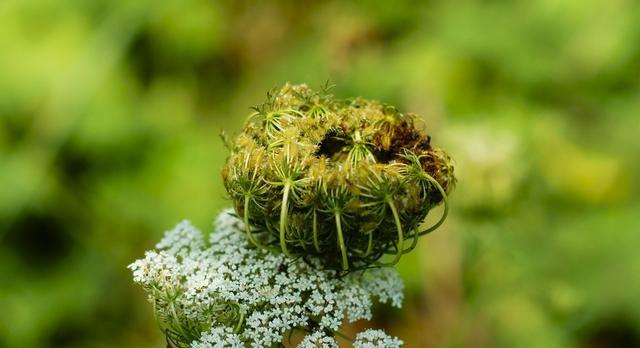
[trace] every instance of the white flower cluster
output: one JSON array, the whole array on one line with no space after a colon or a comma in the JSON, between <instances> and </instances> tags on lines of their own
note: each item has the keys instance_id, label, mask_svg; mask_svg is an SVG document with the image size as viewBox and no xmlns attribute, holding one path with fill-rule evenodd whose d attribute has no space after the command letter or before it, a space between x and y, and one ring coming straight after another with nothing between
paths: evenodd
<instances>
[{"instance_id":1,"label":"white flower cluster","mask_svg":"<svg viewBox=\"0 0 640 348\"><path fill-rule=\"evenodd\" d=\"M304 338L302 342L298 346L298 348L339 348L339 346L334 338L329 336L323 331L315 331Z\"/></svg>"},{"instance_id":2,"label":"white flower cluster","mask_svg":"<svg viewBox=\"0 0 640 348\"><path fill-rule=\"evenodd\" d=\"M354 343L353 348L377 348L381 347L392 348L398 348L402 346L403 342L397 338L387 335L384 331L380 330L368 329L358 334Z\"/></svg>"},{"instance_id":3,"label":"white flower cluster","mask_svg":"<svg viewBox=\"0 0 640 348\"><path fill-rule=\"evenodd\" d=\"M191 342L191 348L244 348L245 346L241 341L240 337L232 332L231 328L223 326L213 327L210 331L203 333L199 340Z\"/></svg>"},{"instance_id":4,"label":"white flower cluster","mask_svg":"<svg viewBox=\"0 0 640 348\"><path fill-rule=\"evenodd\" d=\"M242 222L226 210L218 217L208 247L204 241L203 234L186 221L169 231L154 251L147 251L144 258L128 266L133 272L133 279L147 291L170 344L176 347L202 348L207 347L270 347L282 343L285 333L297 330L309 332L299 347L337 347L337 342L329 334L337 331L345 318L351 322L362 319L371 319L371 308L373 299L400 308L403 297L403 285L396 271L389 268L374 269L350 273L341 277L335 271L322 269L315 259L297 260L251 247L243 230ZM377 335L376 331L364 331L356 341L357 347L398 347L400 341Z\"/></svg>"}]
</instances>

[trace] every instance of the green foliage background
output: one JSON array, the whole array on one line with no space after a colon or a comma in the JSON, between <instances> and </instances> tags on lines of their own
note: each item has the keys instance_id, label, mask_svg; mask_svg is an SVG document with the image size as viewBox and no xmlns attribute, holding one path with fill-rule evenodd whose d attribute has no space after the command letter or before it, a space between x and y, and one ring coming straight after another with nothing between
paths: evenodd
<instances>
[{"instance_id":1,"label":"green foliage background","mask_svg":"<svg viewBox=\"0 0 640 348\"><path fill-rule=\"evenodd\" d=\"M219 131L237 132L251 105L261 103L267 90L288 81L317 87L330 80L338 97L359 96L380 99L421 115L434 143L447 149L457 161L459 184L452 197L452 216L441 230L421 240L418 251L404 258L399 267L407 283L407 301L402 312L382 308L374 325L402 337L410 347L640 347L640 204L638 183L640 159L640 3L632 0L450 1L223 1L201 0L81 1L7 0L0 4L0 347L160 347L164 344L142 291L133 285L126 265L152 247L166 230L185 217L207 231L218 211L227 206L219 173L227 153L218 137Z\"/></svg>"}]
</instances>

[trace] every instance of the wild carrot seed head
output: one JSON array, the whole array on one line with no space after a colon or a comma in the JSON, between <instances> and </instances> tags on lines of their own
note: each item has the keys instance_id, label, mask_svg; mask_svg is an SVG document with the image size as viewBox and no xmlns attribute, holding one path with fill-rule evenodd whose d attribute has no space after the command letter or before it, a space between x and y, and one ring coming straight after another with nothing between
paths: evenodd
<instances>
[{"instance_id":1,"label":"wild carrot seed head","mask_svg":"<svg viewBox=\"0 0 640 348\"><path fill-rule=\"evenodd\" d=\"M415 115L401 113L393 106L359 97L347 100L335 99L327 90L313 91L305 85L286 85L268 94L266 102L255 108L233 145L223 172L224 184L238 214L244 220L251 242L262 248L281 251L290 257L318 256L326 267L348 271L386 264L377 261L386 254L392 254L391 265L414 247L419 236L432 230L420 231L419 226L432 208L444 201L456 182L450 157L443 151L431 145L431 138L417 127Z\"/></svg>"}]
</instances>

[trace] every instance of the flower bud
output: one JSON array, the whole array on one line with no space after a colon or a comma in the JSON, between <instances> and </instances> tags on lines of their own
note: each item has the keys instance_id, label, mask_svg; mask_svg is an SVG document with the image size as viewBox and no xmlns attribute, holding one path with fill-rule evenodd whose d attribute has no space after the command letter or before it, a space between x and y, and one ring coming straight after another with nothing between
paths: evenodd
<instances>
[{"instance_id":1,"label":"flower bud","mask_svg":"<svg viewBox=\"0 0 640 348\"><path fill-rule=\"evenodd\" d=\"M456 182L450 157L443 151L431 145L431 139L416 127L416 116L399 112L395 107L371 100L360 98L338 100L324 90L317 93L304 85L287 84L267 96L267 101L254 109L234 143L223 171L224 184L238 214L244 221L249 240L258 247L281 252L291 257L314 255L321 259L326 267L340 269L344 272L376 266L396 264L401 256L414 248L420 236L433 230L443 222L447 212L446 199ZM425 230L418 229L430 210L445 201L445 213L435 225ZM389 262L378 261L386 254L391 255Z\"/></svg>"}]
</instances>

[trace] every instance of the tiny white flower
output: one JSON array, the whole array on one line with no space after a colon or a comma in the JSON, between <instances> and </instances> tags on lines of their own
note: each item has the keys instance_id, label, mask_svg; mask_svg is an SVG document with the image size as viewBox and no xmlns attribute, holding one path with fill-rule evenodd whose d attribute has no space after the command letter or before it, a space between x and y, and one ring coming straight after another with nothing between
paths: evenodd
<instances>
[{"instance_id":1,"label":"tiny white flower","mask_svg":"<svg viewBox=\"0 0 640 348\"><path fill-rule=\"evenodd\" d=\"M242 342L239 336L233 333L231 329L227 327L213 327L210 331L203 333L199 341L195 341L191 343L191 348L244 348L245 346Z\"/></svg>"},{"instance_id":2,"label":"tiny white flower","mask_svg":"<svg viewBox=\"0 0 640 348\"><path fill-rule=\"evenodd\" d=\"M335 341L324 333L338 330L345 319L352 321L371 318L372 301L387 302L399 307L403 297L403 285L394 269L375 269L364 272L354 272L339 278L335 271L322 269L318 260L294 260L251 247L243 231L242 222L228 211L224 211L215 222L216 229L209 239L210 245L206 245L202 234L187 221L183 221L165 235L155 251L147 251L144 258L129 265L134 281L142 286L148 293L163 327L180 345L195 348L231 347L269 347L281 341L287 332L297 329L307 329L311 325L319 329L306 338L302 347L317 347L309 344L320 342L320 347L334 347ZM357 342L387 342L382 338L369 334ZM367 345L361 347L379 347Z\"/></svg>"},{"instance_id":3,"label":"tiny white flower","mask_svg":"<svg viewBox=\"0 0 640 348\"><path fill-rule=\"evenodd\" d=\"M301 348L339 348L339 347L335 339L326 335L323 331L316 331L304 337L306 338L296 347Z\"/></svg>"},{"instance_id":4,"label":"tiny white flower","mask_svg":"<svg viewBox=\"0 0 640 348\"><path fill-rule=\"evenodd\" d=\"M384 331L380 330L369 329L360 333L356 336L356 340L353 345L354 348L400 348L403 344L403 342L397 338L387 335Z\"/></svg>"}]
</instances>

